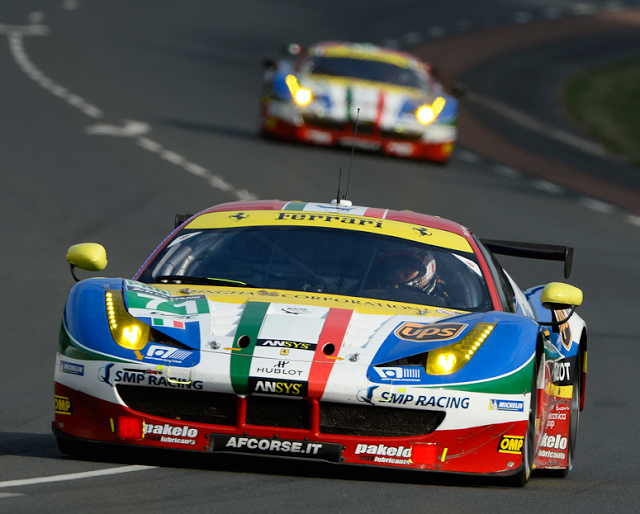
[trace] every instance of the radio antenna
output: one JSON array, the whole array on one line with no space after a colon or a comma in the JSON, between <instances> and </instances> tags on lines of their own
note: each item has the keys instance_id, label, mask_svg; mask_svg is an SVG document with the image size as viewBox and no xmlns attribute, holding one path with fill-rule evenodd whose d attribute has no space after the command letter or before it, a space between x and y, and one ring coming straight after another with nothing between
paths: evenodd
<instances>
[{"instance_id":1,"label":"radio antenna","mask_svg":"<svg viewBox=\"0 0 640 514\"><path fill-rule=\"evenodd\" d=\"M352 146L352 152L348 171L347 184L346 193L345 191L344 199L348 199L348 194L350 181L351 169L352 165L355 146L359 117L360 108L357 108L357 112L355 125L354 130L354 134Z\"/></svg>"},{"instance_id":2,"label":"radio antenna","mask_svg":"<svg viewBox=\"0 0 640 514\"><path fill-rule=\"evenodd\" d=\"M340 195L341 177L343 169L344 168L340 167L339 174L339 180L337 197L336 204L339 205L340 203Z\"/></svg>"}]
</instances>

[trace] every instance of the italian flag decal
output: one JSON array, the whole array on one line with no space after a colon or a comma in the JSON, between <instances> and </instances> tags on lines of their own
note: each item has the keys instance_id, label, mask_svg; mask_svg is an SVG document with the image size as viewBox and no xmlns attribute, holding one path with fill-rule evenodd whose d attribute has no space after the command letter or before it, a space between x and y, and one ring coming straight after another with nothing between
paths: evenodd
<instances>
[{"instance_id":1,"label":"italian flag decal","mask_svg":"<svg viewBox=\"0 0 640 514\"><path fill-rule=\"evenodd\" d=\"M306 397L321 398L335 362L340 359L339 354L354 311L348 309L330 308L321 316L310 316L309 327L293 314L281 314L287 311L278 304L248 301L237 327L230 358L230 380L235 393L241 395L256 393L281 395L301 398ZM266 313L275 316L265 325ZM287 333L291 334L292 339L285 338ZM297 332L299 339L292 335ZM277 337L282 333L284 337Z\"/></svg>"},{"instance_id":2,"label":"italian flag decal","mask_svg":"<svg viewBox=\"0 0 640 514\"><path fill-rule=\"evenodd\" d=\"M169 319L161 318L152 318L152 326L159 326L171 328L175 328L184 329L186 324L182 321L178 321Z\"/></svg>"}]
</instances>

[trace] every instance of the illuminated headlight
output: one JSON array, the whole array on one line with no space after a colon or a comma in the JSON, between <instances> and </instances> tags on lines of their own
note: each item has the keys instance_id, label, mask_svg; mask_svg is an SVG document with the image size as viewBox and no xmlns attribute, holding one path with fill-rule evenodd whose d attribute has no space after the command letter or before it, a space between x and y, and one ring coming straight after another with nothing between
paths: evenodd
<instances>
[{"instance_id":1,"label":"illuminated headlight","mask_svg":"<svg viewBox=\"0 0 640 514\"><path fill-rule=\"evenodd\" d=\"M300 106L304 106L310 103L313 98L312 92L308 89L300 87L297 78L293 75L289 74L285 80L295 102Z\"/></svg>"},{"instance_id":2,"label":"illuminated headlight","mask_svg":"<svg viewBox=\"0 0 640 514\"><path fill-rule=\"evenodd\" d=\"M421 124L427 124L432 122L435 118L434 113L430 106L423 106L418 109L416 115Z\"/></svg>"},{"instance_id":3,"label":"illuminated headlight","mask_svg":"<svg viewBox=\"0 0 640 514\"><path fill-rule=\"evenodd\" d=\"M497 323L478 323L463 339L458 342L448 346L431 351L428 353L426 365L426 372L431 375L444 375L451 374L459 370L467 363L483 344L492 332Z\"/></svg>"},{"instance_id":4,"label":"illuminated headlight","mask_svg":"<svg viewBox=\"0 0 640 514\"><path fill-rule=\"evenodd\" d=\"M109 290L105 294L106 310L110 330L113 338L118 345L131 350L140 350L147 344L150 334L150 327L136 319L127 312L124 303L121 292Z\"/></svg>"},{"instance_id":5,"label":"illuminated headlight","mask_svg":"<svg viewBox=\"0 0 640 514\"><path fill-rule=\"evenodd\" d=\"M310 103L312 99L312 94L310 90L303 88L299 88L295 94L294 98L296 103L302 106L304 106Z\"/></svg>"},{"instance_id":6,"label":"illuminated headlight","mask_svg":"<svg viewBox=\"0 0 640 514\"><path fill-rule=\"evenodd\" d=\"M428 124L434 121L443 109L446 103L445 99L441 97L437 97L431 105L424 105L419 108L416 112L416 116L419 122L423 124Z\"/></svg>"}]
</instances>

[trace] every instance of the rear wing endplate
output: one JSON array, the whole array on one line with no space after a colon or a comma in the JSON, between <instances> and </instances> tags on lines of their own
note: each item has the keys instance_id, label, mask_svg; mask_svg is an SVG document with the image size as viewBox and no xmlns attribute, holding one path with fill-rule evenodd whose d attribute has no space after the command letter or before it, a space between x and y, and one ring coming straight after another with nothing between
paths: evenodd
<instances>
[{"instance_id":1,"label":"rear wing endplate","mask_svg":"<svg viewBox=\"0 0 640 514\"><path fill-rule=\"evenodd\" d=\"M564 246L539 244L493 240L484 240L483 238L482 242L492 253L511 256L545 260L564 261L564 277L568 279L571 273L573 257L573 248Z\"/></svg>"}]
</instances>

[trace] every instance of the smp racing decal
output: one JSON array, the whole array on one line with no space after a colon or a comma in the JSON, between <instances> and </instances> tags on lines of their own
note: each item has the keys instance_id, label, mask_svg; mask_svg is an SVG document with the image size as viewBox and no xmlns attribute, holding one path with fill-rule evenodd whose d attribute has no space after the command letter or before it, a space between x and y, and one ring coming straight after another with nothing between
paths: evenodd
<instances>
[{"instance_id":1,"label":"smp racing decal","mask_svg":"<svg viewBox=\"0 0 640 514\"><path fill-rule=\"evenodd\" d=\"M417 342L436 341L443 341L452 339L456 337L465 329L467 325L459 323L426 324L410 322L405 322L396 329L395 334L399 338L404 340Z\"/></svg>"},{"instance_id":2,"label":"smp racing decal","mask_svg":"<svg viewBox=\"0 0 640 514\"><path fill-rule=\"evenodd\" d=\"M381 386L372 386L366 389L358 391L356 396L358 401L375 405L404 405L420 407L431 407L437 409L456 409L460 408L465 409L469 409L470 397L463 397L431 395L425 395L402 393L396 393L385 389L389 389L382 386L381 392L377 391Z\"/></svg>"},{"instance_id":3,"label":"smp racing decal","mask_svg":"<svg viewBox=\"0 0 640 514\"><path fill-rule=\"evenodd\" d=\"M321 459L333 462L342 462L342 444L325 443L254 437L244 437L215 434L210 434L211 451L218 452L236 452L296 457L303 458Z\"/></svg>"},{"instance_id":4,"label":"smp racing decal","mask_svg":"<svg viewBox=\"0 0 640 514\"><path fill-rule=\"evenodd\" d=\"M131 384L154 387L161 387L182 388L199 390L203 390L203 382L198 380L190 381L184 381L175 377L167 377L160 374L151 374L136 370L117 370L111 380L116 383Z\"/></svg>"}]
</instances>

